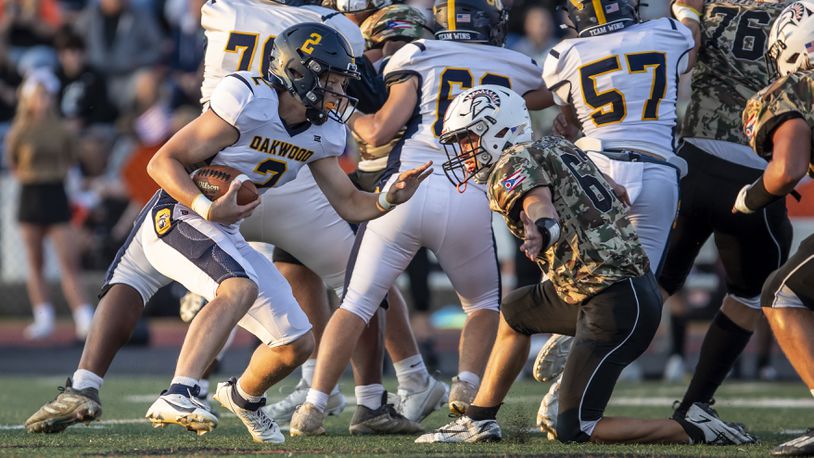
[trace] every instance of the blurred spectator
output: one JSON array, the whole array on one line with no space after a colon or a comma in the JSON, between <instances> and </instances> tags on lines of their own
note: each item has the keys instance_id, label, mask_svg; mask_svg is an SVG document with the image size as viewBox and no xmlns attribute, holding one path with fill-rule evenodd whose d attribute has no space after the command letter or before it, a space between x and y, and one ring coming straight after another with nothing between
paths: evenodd
<instances>
[{"instance_id":1,"label":"blurred spectator","mask_svg":"<svg viewBox=\"0 0 814 458\"><path fill-rule=\"evenodd\" d=\"M164 43L162 33L156 20L149 11L130 5L129 0L99 0L98 4L94 4L88 8L80 19L77 30L84 35L89 64L108 78L110 99L120 108L129 103L131 77L138 70L158 64L162 60Z\"/></svg>"},{"instance_id":2,"label":"blurred spectator","mask_svg":"<svg viewBox=\"0 0 814 458\"><path fill-rule=\"evenodd\" d=\"M62 23L60 8L56 0L0 0L0 39L6 42L12 51L15 62L23 50L37 46L50 46L55 32Z\"/></svg>"},{"instance_id":3,"label":"blurred spectator","mask_svg":"<svg viewBox=\"0 0 814 458\"><path fill-rule=\"evenodd\" d=\"M58 107L62 116L78 130L93 124L113 124L116 120L116 109L109 100L107 90L107 85L104 75L89 66L86 61L85 46L84 42L80 36L67 26L59 31L55 38L55 44L58 52L59 64L56 74L60 81L61 88L58 97Z\"/></svg>"},{"instance_id":4,"label":"blurred spectator","mask_svg":"<svg viewBox=\"0 0 814 458\"><path fill-rule=\"evenodd\" d=\"M54 331L54 311L48 295L47 285L43 274L45 237L49 237L54 245L61 269L62 289L73 313L77 338L84 339L90 327L93 309L86 299L79 280L78 256L73 229L69 224L71 213L64 185L68 170L76 164L76 139L56 113L55 96L59 89L59 82L53 74L43 71L38 71L29 76L21 87L17 112L7 138L6 153L11 170L21 184L18 214L21 234L27 250L28 269L27 287L34 314L34 323L25 329L25 336L31 339L45 338Z\"/></svg>"},{"instance_id":5,"label":"blurred spectator","mask_svg":"<svg viewBox=\"0 0 814 458\"><path fill-rule=\"evenodd\" d=\"M21 78L9 57L7 52L8 48L6 43L0 39L0 153L2 153L3 140L14 116L17 102L17 87L21 82ZM0 161L1 166L3 161Z\"/></svg>"},{"instance_id":6,"label":"blurred spectator","mask_svg":"<svg viewBox=\"0 0 814 458\"><path fill-rule=\"evenodd\" d=\"M168 87L162 84L162 78L159 70L142 70L133 77L133 96L131 102L124 113L120 123L124 132L134 137L138 144L144 146L158 145L164 142L169 136L171 128L171 112L167 98Z\"/></svg>"},{"instance_id":7,"label":"blurred spectator","mask_svg":"<svg viewBox=\"0 0 814 458\"><path fill-rule=\"evenodd\" d=\"M528 7L524 20L524 36L512 45L511 48L532 58L541 66L549 50L557 43L555 35L554 22L551 14L548 9L538 5Z\"/></svg>"}]
</instances>

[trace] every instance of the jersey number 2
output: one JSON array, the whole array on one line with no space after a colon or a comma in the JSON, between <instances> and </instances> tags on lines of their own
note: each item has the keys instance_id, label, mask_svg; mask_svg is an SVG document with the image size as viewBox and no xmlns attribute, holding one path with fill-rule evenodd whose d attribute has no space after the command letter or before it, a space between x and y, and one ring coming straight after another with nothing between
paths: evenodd
<instances>
[{"instance_id":1,"label":"jersey number 2","mask_svg":"<svg viewBox=\"0 0 814 458\"><path fill-rule=\"evenodd\" d=\"M593 110L590 116L592 120L597 127L608 124L620 122L627 116L627 109L624 94L614 88L599 92L595 81L598 76L622 70L619 57L614 55L583 65L579 70L582 93L585 104ZM667 83L666 72L666 58L664 52L648 52L625 54L629 74L648 72L652 68L652 80L650 94L644 105L641 116L641 120L657 120L660 101L666 96Z\"/></svg>"},{"instance_id":2,"label":"jersey number 2","mask_svg":"<svg viewBox=\"0 0 814 458\"><path fill-rule=\"evenodd\" d=\"M439 137L443 129L443 119L447 109L451 102L457 94L453 92L453 87L457 87L461 91L472 88L474 79L471 70L464 68L447 67L442 70L440 76L440 84L438 96L436 104L436 119L433 125L433 130L435 137ZM511 88L511 79L506 76L489 73L484 73L480 79L479 84L492 84L508 88Z\"/></svg>"}]
</instances>

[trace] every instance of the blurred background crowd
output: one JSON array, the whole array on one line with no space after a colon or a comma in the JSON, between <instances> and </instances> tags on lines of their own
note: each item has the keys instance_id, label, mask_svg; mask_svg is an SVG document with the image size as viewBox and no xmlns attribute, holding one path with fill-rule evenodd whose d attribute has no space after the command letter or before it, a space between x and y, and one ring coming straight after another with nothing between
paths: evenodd
<instances>
[{"instance_id":1,"label":"blurred background crowd","mask_svg":"<svg viewBox=\"0 0 814 458\"><path fill-rule=\"evenodd\" d=\"M63 344L66 340L53 337L58 316L72 314L71 341L85 337L93 314L94 294L117 250L126 237L139 210L157 188L144 171L151 156L175 131L198 115L205 39L200 24L201 0L0 0L0 207L0 316L7 325L0 347L20 345L19 337L40 346ZM428 361L437 365L444 348L441 330L458 328L464 319L447 282L430 253L420 253L400 282L412 304L415 331ZM655 345L659 363L644 375L663 375L675 379L683 376L686 366L687 323L709 319L720 304L722 288L713 249L701 261L685 295L669 306L673 313ZM553 11L554 0L525 0L512 4L507 46L528 55L542 65L549 50L564 36ZM524 259L496 217L504 290L539 280L539 269ZM754 347L757 358L744 373L765 378L778 376L771 362L771 336L766 327ZM182 287L172 284L149 303L146 316L177 316ZM533 114L536 132L546 135L557 110ZM657 2L642 12L647 17L665 16L668 2ZM356 154L350 145L344 162L349 172L355 166ZM149 343L149 327L145 324L133 340ZM426 10L432 5L421 0L415 5Z\"/></svg>"}]
</instances>

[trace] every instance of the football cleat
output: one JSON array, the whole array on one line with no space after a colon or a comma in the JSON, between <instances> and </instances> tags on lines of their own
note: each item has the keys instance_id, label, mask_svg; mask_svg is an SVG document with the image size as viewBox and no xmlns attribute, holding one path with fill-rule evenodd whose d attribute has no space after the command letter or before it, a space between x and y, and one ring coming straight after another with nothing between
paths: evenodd
<instances>
[{"instance_id":1,"label":"football cleat","mask_svg":"<svg viewBox=\"0 0 814 458\"><path fill-rule=\"evenodd\" d=\"M280 423L289 423L297 407L305 403L308 390L310 387L304 379L300 379L294 390L285 398L271 405L262 408L271 418ZM339 391L329 396L326 408L326 416L339 415L343 412L347 404L345 397Z\"/></svg>"},{"instance_id":2,"label":"football cleat","mask_svg":"<svg viewBox=\"0 0 814 458\"><path fill-rule=\"evenodd\" d=\"M419 436L414 443L455 443L466 442L470 443L481 442L493 442L500 441L502 437L501 429L496 420L487 420L475 421L466 416L461 416L450 423L437 429L433 432Z\"/></svg>"},{"instance_id":3,"label":"football cleat","mask_svg":"<svg viewBox=\"0 0 814 458\"><path fill-rule=\"evenodd\" d=\"M756 437L747 432L742 425L723 421L718 416L716 411L707 404L696 402L690 406L683 419L674 418L684 427L691 439L692 443L701 443L715 445L729 445L752 444L757 442Z\"/></svg>"},{"instance_id":4,"label":"football cleat","mask_svg":"<svg viewBox=\"0 0 814 458\"><path fill-rule=\"evenodd\" d=\"M299 436L308 436L325 435L325 430L324 425L325 413L321 411L314 405L310 403L304 403L296 408L292 416L290 423L290 434L292 437Z\"/></svg>"},{"instance_id":5,"label":"football cleat","mask_svg":"<svg viewBox=\"0 0 814 458\"><path fill-rule=\"evenodd\" d=\"M770 451L772 456L814 456L814 428L807 431L802 435L779 445Z\"/></svg>"},{"instance_id":6,"label":"football cleat","mask_svg":"<svg viewBox=\"0 0 814 458\"><path fill-rule=\"evenodd\" d=\"M57 388L60 392L53 401L47 403L26 420L25 426L27 431L31 433L59 433L71 425L83 422L87 424L101 416L102 410L97 389L89 388L79 390L72 388L72 380L68 378L64 387Z\"/></svg>"},{"instance_id":7,"label":"football cleat","mask_svg":"<svg viewBox=\"0 0 814 458\"><path fill-rule=\"evenodd\" d=\"M194 432L199 436L211 431L218 425L218 418L205 405L200 403L190 392L186 395L164 393L151 405L145 416L152 424L154 428L162 428L172 424L176 424Z\"/></svg>"},{"instance_id":8,"label":"football cleat","mask_svg":"<svg viewBox=\"0 0 814 458\"><path fill-rule=\"evenodd\" d=\"M227 382L219 383L213 398L219 402L222 406L236 415L244 424L255 442L266 443L281 444L286 441L276 422L266 414L262 408L265 404L265 398L256 403L252 403L245 400L237 393L236 384L237 382L235 378L230 378Z\"/></svg>"},{"instance_id":9,"label":"football cleat","mask_svg":"<svg viewBox=\"0 0 814 458\"><path fill-rule=\"evenodd\" d=\"M536 419L536 423L542 432L546 434L548 440L557 440L557 424L558 406L560 386L562 378L562 374L560 374L554 383L550 386L549 390L543 398L537 413Z\"/></svg>"},{"instance_id":10,"label":"football cleat","mask_svg":"<svg viewBox=\"0 0 814 458\"><path fill-rule=\"evenodd\" d=\"M387 404L387 393L385 392L382 397L382 404L379 408L374 410L362 405L357 405L356 410L349 426L349 430L352 435L395 434L415 434L423 431L421 425L414 421L408 419L396 411L392 404Z\"/></svg>"},{"instance_id":11,"label":"football cleat","mask_svg":"<svg viewBox=\"0 0 814 458\"><path fill-rule=\"evenodd\" d=\"M477 393L477 387L465 381L461 380L457 376L452 378L452 383L448 399L448 403L451 415L458 416L464 415L469 405L474 399Z\"/></svg>"},{"instance_id":12,"label":"football cleat","mask_svg":"<svg viewBox=\"0 0 814 458\"><path fill-rule=\"evenodd\" d=\"M421 422L429 415L447 402L449 393L449 386L431 376L430 375L428 383L424 390L417 392L413 392L399 389L398 394L399 402L396 410L407 419L416 422Z\"/></svg>"},{"instance_id":13,"label":"football cleat","mask_svg":"<svg viewBox=\"0 0 814 458\"><path fill-rule=\"evenodd\" d=\"M202 296L188 291L180 300L179 314L182 321L189 324L207 303L206 299Z\"/></svg>"},{"instance_id":14,"label":"football cleat","mask_svg":"<svg viewBox=\"0 0 814 458\"><path fill-rule=\"evenodd\" d=\"M548 382L558 377L563 371L567 357L570 352L573 343L574 337L556 334L552 334L538 353L533 366L533 377L540 382Z\"/></svg>"}]
</instances>

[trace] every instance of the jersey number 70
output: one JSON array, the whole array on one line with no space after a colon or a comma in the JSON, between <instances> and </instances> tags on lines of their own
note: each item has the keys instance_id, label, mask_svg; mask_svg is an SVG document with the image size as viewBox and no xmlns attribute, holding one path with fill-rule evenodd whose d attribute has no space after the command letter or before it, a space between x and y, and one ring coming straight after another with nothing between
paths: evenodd
<instances>
[{"instance_id":1,"label":"jersey number 70","mask_svg":"<svg viewBox=\"0 0 814 458\"><path fill-rule=\"evenodd\" d=\"M238 53L239 58L238 65L235 71L245 71L250 69L252 63L259 39L259 34L246 32L235 31L231 31L223 52ZM265 40L261 57L261 61L258 69L261 75L267 75L269 64L269 60L271 53L275 36L270 35Z\"/></svg>"},{"instance_id":2,"label":"jersey number 70","mask_svg":"<svg viewBox=\"0 0 814 458\"><path fill-rule=\"evenodd\" d=\"M461 91L472 88L474 80L473 74L469 69L465 68L446 67L441 71L440 78L439 91L436 103L436 118L433 124L433 130L435 137L439 137L443 129L443 120L447 109L451 102L457 94L453 93L453 87L457 87ZM491 84L511 88L511 79L507 76L486 72L480 77L479 84Z\"/></svg>"}]
</instances>

